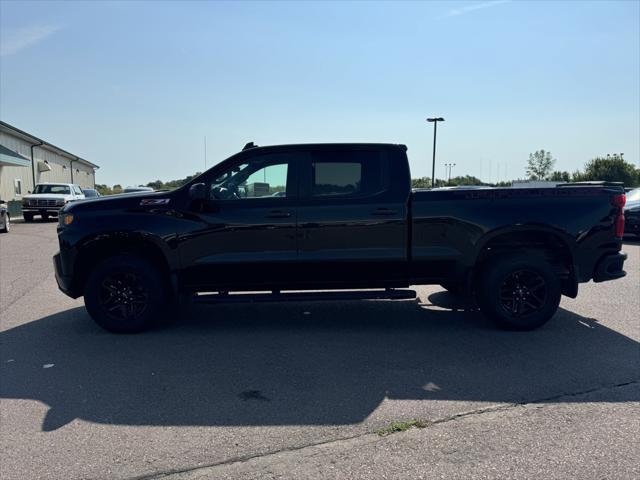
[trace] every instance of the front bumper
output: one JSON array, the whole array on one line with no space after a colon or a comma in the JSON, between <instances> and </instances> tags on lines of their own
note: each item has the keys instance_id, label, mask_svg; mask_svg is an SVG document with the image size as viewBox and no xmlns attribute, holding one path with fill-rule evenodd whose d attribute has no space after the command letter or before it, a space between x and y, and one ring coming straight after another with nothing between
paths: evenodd
<instances>
[{"instance_id":1,"label":"front bumper","mask_svg":"<svg viewBox=\"0 0 640 480\"><path fill-rule=\"evenodd\" d=\"M72 276L65 275L62 266L61 255L62 254L58 253L53 256L53 260L55 276L56 281L60 290L64 293L72 298L76 298L79 296L72 289Z\"/></svg>"},{"instance_id":2,"label":"front bumper","mask_svg":"<svg viewBox=\"0 0 640 480\"><path fill-rule=\"evenodd\" d=\"M618 279L627 275L623 268L624 261L627 259L627 254L623 252L617 252L617 253L604 256L598 263L595 269L593 277L593 282L601 282Z\"/></svg>"},{"instance_id":3,"label":"front bumper","mask_svg":"<svg viewBox=\"0 0 640 480\"><path fill-rule=\"evenodd\" d=\"M23 205L22 210L23 213L43 214L58 215L60 210L63 208L62 206L58 207L24 207Z\"/></svg>"}]
</instances>

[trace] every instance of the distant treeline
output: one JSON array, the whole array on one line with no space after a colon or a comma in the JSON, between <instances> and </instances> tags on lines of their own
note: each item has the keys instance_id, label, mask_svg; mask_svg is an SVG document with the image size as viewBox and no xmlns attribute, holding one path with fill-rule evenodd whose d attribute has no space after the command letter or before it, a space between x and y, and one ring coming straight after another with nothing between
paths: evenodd
<instances>
[{"instance_id":1,"label":"distant treeline","mask_svg":"<svg viewBox=\"0 0 640 480\"><path fill-rule=\"evenodd\" d=\"M197 172L196 174L188 176L182 179L168 181L167 183L160 180L150 182L145 185L154 189L155 190L171 190L179 187L185 184L200 174L202 172ZM96 189L103 195L108 195L122 193L123 188L119 183L110 187L104 184L96 184Z\"/></svg>"}]
</instances>

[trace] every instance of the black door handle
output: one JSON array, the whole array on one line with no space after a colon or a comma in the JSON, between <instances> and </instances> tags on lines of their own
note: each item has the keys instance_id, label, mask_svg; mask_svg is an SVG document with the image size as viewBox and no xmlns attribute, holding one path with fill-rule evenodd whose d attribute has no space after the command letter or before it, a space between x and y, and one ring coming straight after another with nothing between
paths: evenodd
<instances>
[{"instance_id":1,"label":"black door handle","mask_svg":"<svg viewBox=\"0 0 640 480\"><path fill-rule=\"evenodd\" d=\"M273 210L268 215L267 213L266 218L289 218L292 214L289 212L278 210Z\"/></svg>"},{"instance_id":2,"label":"black door handle","mask_svg":"<svg viewBox=\"0 0 640 480\"><path fill-rule=\"evenodd\" d=\"M398 211L386 208L378 208L372 212L371 211L372 215L385 216L396 215Z\"/></svg>"}]
</instances>

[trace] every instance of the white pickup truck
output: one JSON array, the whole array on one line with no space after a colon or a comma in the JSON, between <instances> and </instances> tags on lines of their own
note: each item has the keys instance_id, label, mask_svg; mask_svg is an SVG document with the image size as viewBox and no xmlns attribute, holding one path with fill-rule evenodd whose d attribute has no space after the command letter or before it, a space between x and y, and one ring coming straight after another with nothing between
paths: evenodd
<instances>
[{"instance_id":1,"label":"white pickup truck","mask_svg":"<svg viewBox=\"0 0 640 480\"><path fill-rule=\"evenodd\" d=\"M86 198L84 194L79 186L75 184L61 183L41 183L36 185L33 193L24 196L22 200L22 211L25 222L29 222L33 221L34 215L40 215L44 221L50 216L57 216L60 209L69 202Z\"/></svg>"}]
</instances>

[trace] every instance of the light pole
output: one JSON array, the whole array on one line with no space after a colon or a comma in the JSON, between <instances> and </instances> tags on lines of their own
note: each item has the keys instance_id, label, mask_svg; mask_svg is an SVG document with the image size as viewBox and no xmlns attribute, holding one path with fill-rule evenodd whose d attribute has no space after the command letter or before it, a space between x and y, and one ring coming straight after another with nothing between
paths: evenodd
<instances>
[{"instance_id":1,"label":"light pole","mask_svg":"<svg viewBox=\"0 0 640 480\"><path fill-rule=\"evenodd\" d=\"M435 164L436 146L437 122L443 122L445 119L441 117L430 117L432 118L427 118L427 122L434 123L434 134L433 147L432 170L432 188L436 187L435 186Z\"/></svg>"},{"instance_id":2,"label":"light pole","mask_svg":"<svg viewBox=\"0 0 640 480\"><path fill-rule=\"evenodd\" d=\"M450 164L445 164L448 174L447 183L450 183L451 176L452 172L452 168L457 165L454 163L448 163Z\"/></svg>"}]
</instances>

